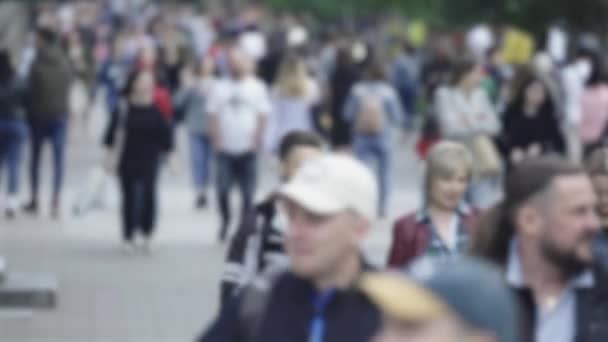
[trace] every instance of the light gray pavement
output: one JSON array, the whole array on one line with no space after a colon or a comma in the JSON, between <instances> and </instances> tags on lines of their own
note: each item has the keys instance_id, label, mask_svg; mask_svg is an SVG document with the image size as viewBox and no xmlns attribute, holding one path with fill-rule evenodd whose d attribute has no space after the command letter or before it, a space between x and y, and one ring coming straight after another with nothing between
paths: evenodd
<instances>
[{"instance_id":1,"label":"light gray pavement","mask_svg":"<svg viewBox=\"0 0 608 342\"><path fill-rule=\"evenodd\" d=\"M46 311L23 312L0 310L0 341L7 342L43 341L60 342L98 341L103 342L145 341L156 342L191 341L213 317L217 309L218 283L225 246L218 245L215 240L218 223L215 205L203 212L193 211L189 172L183 136L180 142L183 168L177 176L164 171L161 187L160 219L152 256L128 256L121 253L116 192L111 191L109 208L92 212L83 217L75 218L67 214L75 194L85 181L88 170L99 160L99 152L93 140L85 138L83 127L75 124L72 128L68 165L69 170L64 201L65 212L61 220L51 221L45 213L36 218L22 217L9 223L0 217L0 254L6 257L10 271L50 273L58 277L60 284L57 309ZM390 223L397 215L414 208L418 204L419 165L414 159L411 142L403 144L395 151L394 172L394 184L389 219L377 222L365 246L367 253L374 262L381 263L385 258L390 238ZM262 180L260 193L268 192L274 183L275 174L273 165L265 158L260 166ZM50 176L47 155L44 182L48 183Z\"/></svg>"}]
</instances>

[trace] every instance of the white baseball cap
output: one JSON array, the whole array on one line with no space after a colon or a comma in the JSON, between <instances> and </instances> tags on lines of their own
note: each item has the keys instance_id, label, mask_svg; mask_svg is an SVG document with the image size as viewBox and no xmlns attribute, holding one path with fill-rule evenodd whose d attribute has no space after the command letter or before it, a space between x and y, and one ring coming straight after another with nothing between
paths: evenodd
<instances>
[{"instance_id":1,"label":"white baseball cap","mask_svg":"<svg viewBox=\"0 0 608 342\"><path fill-rule=\"evenodd\" d=\"M371 223L375 220L378 195L377 183L370 170L361 162L346 154L328 153L305 163L296 173L291 180L279 189L277 194L294 202L315 214L326 215L335 214L347 210L352 210Z\"/></svg>"}]
</instances>

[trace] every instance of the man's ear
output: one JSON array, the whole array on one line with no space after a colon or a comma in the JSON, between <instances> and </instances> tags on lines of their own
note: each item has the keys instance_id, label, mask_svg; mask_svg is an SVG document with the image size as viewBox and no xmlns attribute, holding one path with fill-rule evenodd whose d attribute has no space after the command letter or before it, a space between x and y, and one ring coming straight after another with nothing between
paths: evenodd
<instances>
[{"instance_id":1,"label":"man's ear","mask_svg":"<svg viewBox=\"0 0 608 342\"><path fill-rule=\"evenodd\" d=\"M542 223L542 216L539 209L532 205L525 205L516 212L514 219L515 219L515 224L519 232L527 236L537 236L541 233Z\"/></svg>"}]
</instances>

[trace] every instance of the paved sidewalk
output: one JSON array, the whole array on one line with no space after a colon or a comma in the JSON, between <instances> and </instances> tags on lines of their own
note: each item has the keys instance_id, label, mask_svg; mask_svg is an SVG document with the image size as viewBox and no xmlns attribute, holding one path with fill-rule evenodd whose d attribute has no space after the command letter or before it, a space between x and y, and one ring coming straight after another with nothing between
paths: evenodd
<instances>
[{"instance_id":1,"label":"paved sidewalk","mask_svg":"<svg viewBox=\"0 0 608 342\"><path fill-rule=\"evenodd\" d=\"M118 216L115 203L105 210L93 212L83 218L73 218L66 214L60 221L52 221L43 213L37 218L21 217L14 222L0 221L0 254L6 257L9 269L21 272L38 272L54 274L59 278L60 288L57 309L46 312L14 312L0 311L0 340L4 342L46 341L57 342L81 342L85 341L108 342L156 342L191 341L212 318L217 309L218 283L225 248L214 241L218 224L213 204L207 211L195 212L192 207L192 195L189 188L188 166L184 165L181 175L173 176L165 173L161 187L160 220L152 256L128 256L121 253ZM395 160L396 189L392 200L391 217L414 207L419 194L415 190L419 177L408 146ZM90 141L76 135L72 139L69 164L69 180L66 191L66 206L83 181L87 171L98 157L97 149ZM383 262L390 237L389 219L378 223L366 245L372 260L379 263ZM262 165L262 188L268 191L274 179L272 166ZM50 180L46 174L43 181Z\"/></svg>"}]
</instances>

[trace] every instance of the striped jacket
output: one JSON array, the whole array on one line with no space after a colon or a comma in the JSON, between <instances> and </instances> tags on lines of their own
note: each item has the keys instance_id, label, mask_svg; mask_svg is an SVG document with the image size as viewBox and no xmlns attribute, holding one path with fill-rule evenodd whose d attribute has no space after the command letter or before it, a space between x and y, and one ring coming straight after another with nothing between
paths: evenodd
<instances>
[{"instance_id":1,"label":"striped jacket","mask_svg":"<svg viewBox=\"0 0 608 342\"><path fill-rule=\"evenodd\" d=\"M246 216L229 246L224 271L222 276L221 295L222 304L224 304L245 286L252 282L254 278L265 271L270 266L288 262L284 252L283 236L277 214L274 197L257 205L254 211Z\"/></svg>"}]
</instances>

